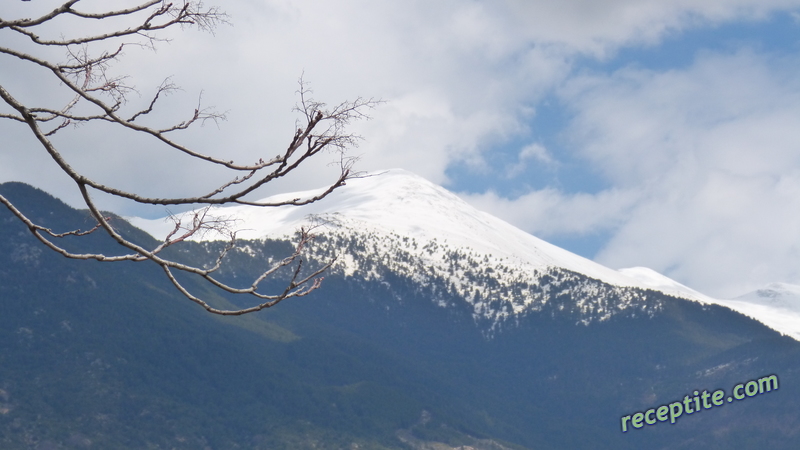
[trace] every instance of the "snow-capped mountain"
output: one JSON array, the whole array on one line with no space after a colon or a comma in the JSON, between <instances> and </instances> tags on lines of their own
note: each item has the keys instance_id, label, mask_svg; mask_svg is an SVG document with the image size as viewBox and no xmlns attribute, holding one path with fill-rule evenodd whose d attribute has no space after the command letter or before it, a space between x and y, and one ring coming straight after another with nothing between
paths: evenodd
<instances>
[{"instance_id":1,"label":"snow-capped mountain","mask_svg":"<svg viewBox=\"0 0 800 450\"><path fill-rule=\"evenodd\" d=\"M222 207L211 211L217 217L236 218L239 240L288 237L311 219L325 224L320 232L325 238L312 251L321 260L335 253L339 255L337 270L348 276L356 274L368 280L381 280L387 271L412 279L423 289L429 289L433 300L445 308L455 295L470 302L475 320L489 320L491 329L514 316L551 307L574 315L578 322L604 321L616 314L655 314L661 307L660 300L650 299L647 289L699 302L720 304L739 310L736 305L708 297L647 268L613 270L539 239L489 214L479 211L449 191L405 170L394 169L351 180L322 201L301 207L260 208L245 206ZM167 235L174 225L169 220L130 218L131 223L158 238ZM799 338L800 325L775 327L775 321L761 318L775 310L767 305L758 310L750 308L747 314L780 331ZM322 190L278 195L263 200L273 202L283 199L309 197ZM228 239L220 234L208 233L196 239L201 240ZM566 297L572 300L556 304L553 299Z\"/></svg>"},{"instance_id":2,"label":"snow-capped mountain","mask_svg":"<svg viewBox=\"0 0 800 450\"><path fill-rule=\"evenodd\" d=\"M768 442L771 449L796 450L800 420L795 413L800 393L800 343L730 309L671 297L660 291L700 295L645 268L628 269L608 280L604 269L546 245L477 212L429 183L407 174L391 172L386 176L354 181L315 210L333 216L335 207L351 202L313 246L305 267L313 271L319 259L338 251L340 265L327 274L321 291L254 315L219 318L185 299L154 264L100 264L70 260L46 250L10 212L0 207L0 352L5 363L0 365L0 433L11 442L2 448L28 448L31 441L57 448L91 440L104 448L140 448L148 445L169 448L353 448L360 446L447 448L472 445L476 448L585 448L609 450L652 448L742 448L741 442ZM780 391L685 418L675 425L620 432L620 418L677 400L699 388L726 389L769 374L780 376ZM289 234L308 208L296 216L245 216L239 225L254 229L240 248L228 253L218 279L246 287L268 264L292 251L288 240L256 239L268 226ZM86 227L89 215L23 183L3 183L0 192L41 223L58 231ZM164 253L197 264L215 260L225 241L182 242ZM186 288L222 305L252 305L249 296L218 295L201 279L186 277ZM96 233L64 242L76 251L114 252L120 249L107 235ZM754 298L791 310L786 285ZM157 244L122 220L114 220L119 232L144 245ZM285 287L284 273L264 282L264 293ZM435 224L414 224L412 212ZM63 433L47 424L67 424L70 433ZM464 232L451 237L449 228Z\"/></svg>"},{"instance_id":3,"label":"snow-capped mountain","mask_svg":"<svg viewBox=\"0 0 800 450\"><path fill-rule=\"evenodd\" d=\"M352 180L322 201L301 207L257 208L246 206L223 207L214 211L217 216L234 217L239 220L237 237L244 240L291 235L312 216L329 221L333 227L372 231L385 236L394 235L413 238L422 244L436 240L449 249L466 249L501 260L508 260L508 264L533 268L559 267L581 273L616 286L640 286L636 280L541 240L501 220L474 208L454 194L408 171L395 169ZM172 228L172 223L161 219L151 220L132 218L131 223L157 236L167 234ZM279 195L262 200L268 203L289 198L302 198L317 194L317 190ZM228 239L226 237L209 233L203 236L203 240Z\"/></svg>"}]
</instances>

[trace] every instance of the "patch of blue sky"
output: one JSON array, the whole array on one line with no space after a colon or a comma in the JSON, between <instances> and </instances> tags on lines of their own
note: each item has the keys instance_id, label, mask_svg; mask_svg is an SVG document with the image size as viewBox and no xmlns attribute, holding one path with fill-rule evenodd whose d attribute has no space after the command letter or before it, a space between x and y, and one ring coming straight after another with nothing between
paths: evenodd
<instances>
[{"instance_id":1,"label":"patch of blue sky","mask_svg":"<svg viewBox=\"0 0 800 450\"><path fill-rule=\"evenodd\" d=\"M535 105L536 113L529 122L527 131L506 141L497 143L484 151L485 166L478 168L463 162L453 163L446 172L450 182L446 187L453 191L474 194L492 191L503 197L513 200L529 192L549 188L566 194L579 193L596 193L611 187L610 182L584 158L580 156L580 149L574 148L565 134L574 115L554 92ZM777 55L797 55L800 51L800 13L778 13L764 19L695 27L667 34L656 45L635 45L619 49L611 57L601 60L585 57L575 60L572 72L578 74L612 74L624 67L663 72L691 67L702 54L729 54L745 49L759 53ZM606 229L583 234L567 234L544 237L551 243L588 258L594 258L614 234L614 230ZM543 147L549 160L533 157L521 159L522 150L531 143Z\"/></svg>"},{"instance_id":2,"label":"patch of blue sky","mask_svg":"<svg viewBox=\"0 0 800 450\"><path fill-rule=\"evenodd\" d=\"M478 168L463 162L453 163L446 172L450 182L446 187L456 192L482 193L490 190L512 200L533 190L552 188L565 193L596 193L610 187L609 182L572 148L564 134L571 120L572 114L554 93L543 98L535 107L536 113L528 124L528 132L499 143L483 151L485 166ZM657 45L643 45L621 48L609 58L599 60L587 57L578 58L573 66L574 73L610 74L623 68L632 67L659 72L682 69L691 66L701 53L731 53L744 48L761 53L794 54L800 51L800 12L792 13L776 13L765 19L737 22L719 25L692 28L667 34ZM524 148L532 144L543 146L552 161L545 161L533 157L523 160L519 157Z\"/></svg>"},{"instance_id":3,"label":"patch of blue sky","mask_svg":"<svg viewBox=\"0 0 800 450\"><path fill-rule=\"evenodd\" d=\"M555 96L551 95L536 106L536 113L528 125L528 131L504 142L499 143L483 152L485 163L480 169L463 162L458 162L449 166L446 173L450 181L445 187L456 192L471 193L481 193L491 190L504 197L514 199L531 191L550 188L566 193L588 192L593 193L601 191L609 186L599 173L588 163L569 147L568 141L563 134L571 114ZM541 147L545 153L524 156L524 149L531 145Z\"/></svg>"},{"instance_id":4,"label":"patch of blue sky","mask_svg":"<svg viewBox=\"0 0 800 450\"><path fill-rule=\"evenodd\" d=\"M576 61L576 69L594 72L613 72L622 68L631 67L656 71L664 71L685 68L693 64L699 53L707 52L720 53L732 53L744 48L760 53L792 54L800 51L800 10L793 12L785 12L775 13L765 18L692 28L667 33L658 44L623 47L605 60L587 57L583 57Z\"/></svg>"},{"instance_id":5,"label":"patch of blue sky","mask_svg":"<svg viewBox=\"0 0 800 450\"><path fill-rule=\"evenodd\" d=\"M588 234L569 234L545 237L545 241L588 259L593 260L604 247L614 234L613 230L606 229Z\"/></svg>"}]
</instances>

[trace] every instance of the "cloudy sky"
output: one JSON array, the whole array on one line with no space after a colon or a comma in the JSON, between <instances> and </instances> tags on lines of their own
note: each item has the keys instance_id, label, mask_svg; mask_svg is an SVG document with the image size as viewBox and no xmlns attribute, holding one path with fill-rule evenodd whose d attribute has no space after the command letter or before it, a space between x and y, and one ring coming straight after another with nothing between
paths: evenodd
<instances>
[{"instance_id":1,"label":"cloudy sky","mask_svg":"<svg viewBox=\"0 0 800 450\"><path fill-rule=\"evenodd\" d=\"M714 297L733 297L775 281L800 283L800 76L800 0L423 0L230 0L222 4L232 23L211 34L189 29L171 34L172 43L158 45L157 51L130 49L114 70L128 75L140 94L129 97L130 109L147 103L147 96L167 76L184 89L165 100L160 118L179 117L193 110L202 91L202 103L228 112L228 121L199 128L180 139L210 153L249 161L275 154L291 140L298 77L303 73L318 100L333 104L360 96L387 100L354 129L366 139L352 154L360 156L359 170L403 167L456 192L472 204L542 238L613 268L647 266ZM60 135L57 142L76 167L109 184L148 193L185 193L208 190L218 176L148 142L101 127L82 127ZM78 206L77 193L23 127L0 121L0 181L25 180ZM41 71L0 55L0 85L28 102L57 102L65 99ZM2 19L37 15L61 3L49 0L3 1ZM325 160L310 166L301 176L274 189L314 188L331 169ZM122 214L155 217L164 213L109 199L101 204ZM81 22L64 20L47 31L55 37L82 29ZM84 0L77 5L88 12L109 4L127 6L138 2ZM26 47L25 43L0 30L0 45Z\"/></svg>"}]
</instances>

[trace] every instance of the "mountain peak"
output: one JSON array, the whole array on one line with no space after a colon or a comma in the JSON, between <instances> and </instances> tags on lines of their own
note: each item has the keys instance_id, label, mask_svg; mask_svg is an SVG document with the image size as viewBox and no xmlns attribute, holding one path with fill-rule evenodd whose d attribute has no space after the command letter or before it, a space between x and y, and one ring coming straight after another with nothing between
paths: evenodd
<instances>
[{"instance_id":1,"label":"mountain peak","mask_svg":"<svg viewBox=\"0 0 800 450\"><path fill-rule=\"evenodd\" d=\"M787 309L800 311L800 286L787 283L770 283L762 288L735 298L734 300L746 301L752 303L764 304Z\"/></svg>"},{"instance_id":2,"label":"mountain peak","mask_svg":"<svg viewBox=\"0 0 800 450\"><path fill-rule=\"evenodd\" d=\"M776 330L800 340L800 286L774 284L737 299L725 300L711 298L650 269L641 267L613 270L546 242L470 205L455 194L411 172L399 168L367 174L351 180L322 200L308 205L267 208L237 206L214 208L212 215L236 219L237 237L244 240L283 239L292 236L298 228L313 220L324 225L317 233L329 238L327 245L344 245L351 250L331 247L313 250L322 252L316 257L325 258L324 252L341 253L338 269L346 276L358 274L366 279L381 279L382 270L390 270L429 286L441 282L474 305L475 316L497 322L517 313L542 307L548 296L533 292L553 277L565 279L578 275L606 283L606 293L593 292L572 293L581 311L579 321L604 320L617 312L630 308L659 308L637 303L645 300L605 300L601 298L626 297L622 292L630 289L653 290L675 297L724 306L756 319ZM132 223L157 237L166 236L173 227L170 221L132 218ZM313 196L322 193L322 189L282 194L262 200L268 202ZM220 240L228 237L209 233L196 240ZM489 307L496 300L506 304L507 308ZM354 254L352 247L368 249ZM373 261L379 261L386 267L380 268ZM608 306L616 301L622 302L612 307ZM484 277L491 272L490 281Z\"/></svg>"},{"instance_id":3,"label":"mountain peak","mask_svg":"<svg viewBox=\"0 0 800 450\"><path fill-rule=\"evenodd\" d=\"M235 217L238 224L237 238L248 240L290 236L310 218L318 218L336 228L342 227L357 230L369 230L380 235L395 235L413 238L421 242L437 241L451 248L466 249L530 270L549 267L557 267L580 273L616 286L642 287L636 279L550 244L472 206L453 193L411 172L401 169L392 169L368 174L351 180L321 201L300 207L292 206L265 208L234 206L213 209L216 216ZM173 226L166 221L131 218L132 223L157 237L166 235ZM324 189L283 194L262 199L269 202L313 195ZM201 240L217 240L228 238L220 235L206 234Z\"/></svg>"}]
</instances>

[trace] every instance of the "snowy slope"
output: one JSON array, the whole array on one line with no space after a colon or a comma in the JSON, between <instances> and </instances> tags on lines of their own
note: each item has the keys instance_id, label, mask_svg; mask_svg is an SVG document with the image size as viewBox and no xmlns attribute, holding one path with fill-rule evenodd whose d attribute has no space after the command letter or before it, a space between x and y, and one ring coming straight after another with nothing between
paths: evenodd
<instances>
[{"instance_id":1,"label":"snowy slope","mask_svg":"<svg viewBox=\"0 0 800 450\"><path fill-rule=\"evenodd\" d=\"M800 286L783 283L772 283L763 288L730 300L721 300L717 302L748 316L756 319L768 326L780 332L800 341Z\"/></svg>"},{"instance_id":2,"label":"snowy slope","mask_svg":"<svg viewBox=\"0 0 800 450\"><path fill-rule=\"evenodd\" d=\"M393 169L366 177L352 180L322 201L301 207L257 208L246 206L225 207L214 210L214 215L239 218L237 237L244 239L256 239L267 237L289 236L300 226L306 223L309 214L337 220L344 227L412 237L422 242L437 239L451 248L466 248L520 265L536 268L555 266L578 272L616 286L641 286L637 280L548 243L486 213L477 210L454 194L408 171ZM165 236L172 228L172 224L162 219L149 220L129 217L131 223L157 237ZM311 196L316 190L270 197L264 201ZM209 240L225 238L219 235L209 234L202 238Z\"/></svg>"},{"instance_id":3,"label":"snowy slope","mask_svg":"<svg viewBox=\"0 0 800 450\"><path fill-rule=\"evenodd\" d=\"M565 273L574 273L603 282L613 288L601 290L584 282L582 286L570 284L579 312L588 320L604 320L619 311L657 309L659 305L649 305L645 296L635 293L635 289L650 289L690 300L727 306L759 320L772 328L800 339L800 306L785 296L779 296L784 302L777 306L758 296L729 300L720 300L706 296L652 270L642 267L613 270L548 243L471 206L454 194L408 171L393 169L349 181L322 201L300 207L261 208L245 206L224 207L213 210L215 216L236 218L239 239L249 240L290 236L312 216L331 222L319 232L332 238L329 242L349 242L349 248L358 247L368 254L341 253L341 249L327 249L340 254L340 270L346 275L358 274L367 279L381 279L381 270L390 270L417 280L421 284L445 284L449 292L454 292L473 302L476 317L501 320L522 312L539 309L558 292L558 283L540 289L540 280L565 279ZM163 219L151 220L129 218L131 223L157 237L164 237L172 228L172 223ZM270 202L288 198L302 198L314 195L321 190L278 195L264 200ZM206 234L202 240L227 239L222 235Z\"/></svg>"},{"instance_id":4,"label":"snowy slope","mask_svg":"<svg viewBox=\"0 0 800 450\"><path fill-rule=\"evenodd\" d=\"M637 279L642 284L674 296L693 299L706 303L716 304L727 307L757 320L773 329L800 341L800 286L783 283L772 283L760 289L733 299L720 299L712 298L702 294L648 268L636 267L637 268L619 269L621 273Z\"/></svg>"},{"instance_id":5,"label":"snowy slope","mask_svg":"<svg viewBox=\"0 0 800 450\"><path fill-rule=\"evenodd\" d=\"M718 303L718 300L705 295L673 280L651 269L644 267L634 267L632 268L626 268L617 270L622 274L637 280L640 286L651 289L660 291L673 296L695 300L704 303Z\"/></svg>"}]
</instances>

